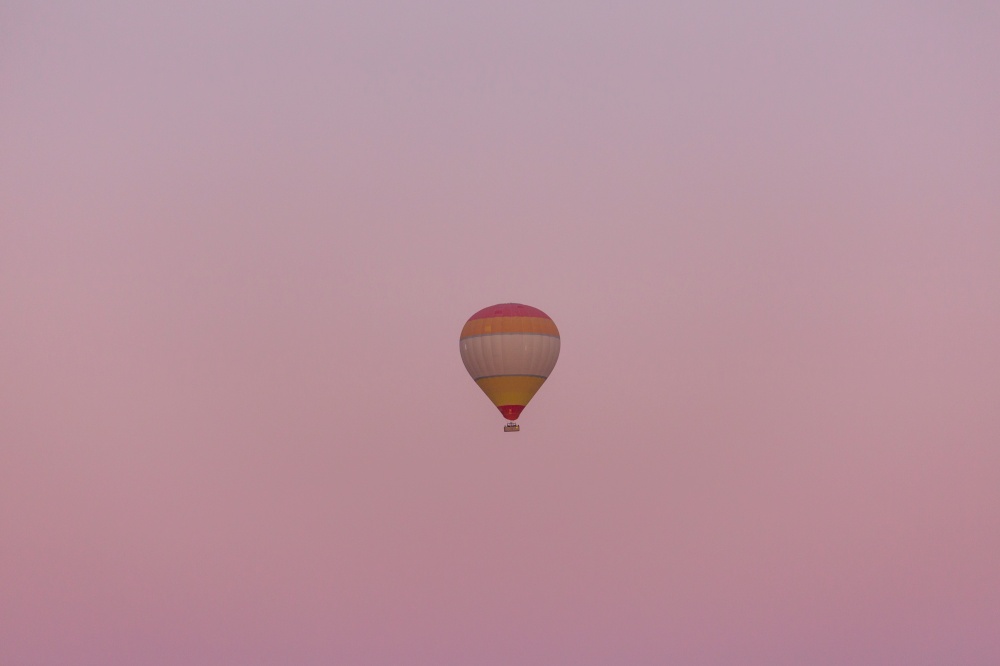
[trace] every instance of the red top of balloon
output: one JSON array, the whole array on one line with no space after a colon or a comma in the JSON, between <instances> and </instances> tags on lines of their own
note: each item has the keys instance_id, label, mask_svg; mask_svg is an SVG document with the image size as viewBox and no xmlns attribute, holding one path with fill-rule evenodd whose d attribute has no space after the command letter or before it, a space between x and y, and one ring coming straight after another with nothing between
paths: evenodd
<instances>
[{"instance_id":1,"label":"red top of balloon","mask_svg":"<svg viewBox=\"0 0 1000 666\"><path fill-rule=\"evenodd\" d=\"M499 317L539 317L547 319L552 319L540 310L531 306L514 303L496 304L495 305L482 309L470 317L469 321L486 318Z\"/></svg>"}]
</instances>

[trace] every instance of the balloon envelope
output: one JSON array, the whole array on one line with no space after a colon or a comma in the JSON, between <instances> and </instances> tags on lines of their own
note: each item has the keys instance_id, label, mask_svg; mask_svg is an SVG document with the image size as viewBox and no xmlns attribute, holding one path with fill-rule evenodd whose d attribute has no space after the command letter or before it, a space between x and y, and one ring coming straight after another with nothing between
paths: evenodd
<instances>
[{"instance_id":1,"label":"balloon envelope","mask_svg":"<svg viewBox=\"0 0 1000 666\"><path fill-rule=\"evenodd\" d=\"M554 368L560 349L560 337L555 323L542 311L527 305L508 303L487 307L472 315L463 328L460 338L460 350L462 359L468 372L505 418L511 421L517 420L521 412L541 386Z\"/></svg>"}]
</instances>

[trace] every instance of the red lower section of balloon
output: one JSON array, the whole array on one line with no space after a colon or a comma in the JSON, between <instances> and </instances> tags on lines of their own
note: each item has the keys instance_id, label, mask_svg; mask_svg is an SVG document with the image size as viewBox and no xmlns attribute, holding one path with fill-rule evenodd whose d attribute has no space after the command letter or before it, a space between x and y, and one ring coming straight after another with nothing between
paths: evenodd
<instances>
[{"instance_id":1,"label":"red lower section of balloon","mask_svg":"<svg viewBox=\"0 0 1000 666\"><path fill-rule=\"evenodd\" d=\"M505 418L511 421L517 420L524 407L523 405L505 405L501 406L498 406L498 408Z\"/></svg>"}]
</instances>

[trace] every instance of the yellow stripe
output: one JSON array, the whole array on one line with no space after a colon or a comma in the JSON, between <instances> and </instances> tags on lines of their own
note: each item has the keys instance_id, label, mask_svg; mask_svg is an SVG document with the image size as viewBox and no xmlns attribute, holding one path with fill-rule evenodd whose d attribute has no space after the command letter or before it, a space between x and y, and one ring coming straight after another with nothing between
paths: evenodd
<instances>
[{"instance_id":1,"label":"yellow stripe","mask_svg":"<svg viewBox=\"0 0 1000 666\"><path fill-rule=\"evenodd\" d=\"M505 405L515 405L526 406L544 382L545 378L519 375L507 375L482 378L475 381L497 407Z\"/></svg>"},{"instance_id":2,"label":"yellow stripe","mask_svg":"<svg viewBox=\"0 0 1000 666\"><path fill-rule=\"evenodd\" d=\"M496 333L538 333L559 336L558 329L551 319L536 317L495 317L470 320L465 325L459 339L477 335Z\"/></svg>"}]
</instances>

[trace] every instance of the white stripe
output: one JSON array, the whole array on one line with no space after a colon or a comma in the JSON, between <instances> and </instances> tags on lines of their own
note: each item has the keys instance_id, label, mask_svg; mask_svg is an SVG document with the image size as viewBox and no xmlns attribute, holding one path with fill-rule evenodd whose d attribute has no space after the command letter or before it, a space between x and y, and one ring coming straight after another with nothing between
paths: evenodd
<instances>
[{"instance_id":1,"label":"white stripe","mask_svg":"<svg viewBox=\"0 0 1000 666\"><path fill-rule=\"evenodd\" d=\"M533 375L548 377L555 365L560 351L560 339L553 336L530 334L500 334L478 336L460 340L460 350L463 361L471 376L475 379L488 376L505 375Z\"/></svg>"}]
</instances>

